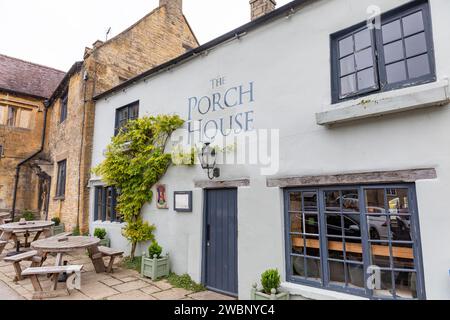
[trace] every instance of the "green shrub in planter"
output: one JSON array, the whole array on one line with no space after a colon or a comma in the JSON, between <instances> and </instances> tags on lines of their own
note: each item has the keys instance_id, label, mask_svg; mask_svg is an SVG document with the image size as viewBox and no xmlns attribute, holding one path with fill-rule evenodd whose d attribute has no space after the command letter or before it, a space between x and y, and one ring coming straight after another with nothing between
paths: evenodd
<instances>
[{"instance_id":1,"label":"green shrub in planter","mask_svg":"<svg viewBox=\"0 0 450 320\"><path fill-rule=\"evenodd\" d=\"M274 269L271 269L264 272L261 276L261 282L263 289L258 291L257 284L254 284L251 291L251 300L289 300L289 293L285 292L278 292L278 287L279 289L281 283L280 276L278 270Z\"/></svg>"},{"instance_id":2,"label":"green shrub in planter","mask_svg":"<svg viewBox=\"0 0 450 320\"><path fill-rule=\"evenodd\" d=\"M109 247L110 245L110 240L111 239L107 238L107 233L106 229L102 228L96 228L94 231L94 237L96 237L100 239L100 241L99 245Z\"/></svg>"},{"instance_id":3,"label":"green shrub in planter","mask_svg":"<svg viewBox=\"0 0 450 320\"><path fill-rule=\"evenodd\" d=\"M157 279L164 276L168 276L170 272L170 267L169 256L167 253L165 257L161 257L162 248L155 240L148 249L147 253L143 253L142 257L141 270L141 275L147 277L151 278L153 280Z\"/></svg>"},{"instance_id":4,"label":"green shrub in planter","mask_svg":"<svg viewBox=\"0 0 450 320\"><path fill-rule=\"evenodd\" d=\"M56 235L64 232L65 231L65 227L63 223L61 223L60 218L56 217L55 217L50 220L53 222L54 222L54 224L51 229L52 231L52 235Z\"/></svg>"}]
</instances>

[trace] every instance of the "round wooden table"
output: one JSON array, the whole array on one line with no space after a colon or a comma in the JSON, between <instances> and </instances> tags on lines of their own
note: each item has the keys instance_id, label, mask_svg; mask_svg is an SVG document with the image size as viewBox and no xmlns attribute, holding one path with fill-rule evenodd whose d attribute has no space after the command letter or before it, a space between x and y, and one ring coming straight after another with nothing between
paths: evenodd
<instances>
[{"instance_id":1,"label":"round wooden table","mask_svg":"<svg viewBox=\"0 0 450 320\"><path fill-rule=\"evenodd\" d=\"M23 223L19 222L16 222L5 224L0 225L0 230L3 231L0 240L0 254L1 254L8 241L12 238L16 243L16 253L20 253L19 250L20 243L18 242L16 234L19 233L24 233L25 239L25 247L29 246L28 245L28 237L30 236L30 232L37 232L33 240L34 241L38 240L42 232L47 237L51 237L51 228L55 223L51 221L27 221Z\"/></svg>"},{"instance_id":2,"label":"round wooden table","mask_svg":"<svg viewBox=\"0 0 450 320\"><path fill-rule=\"evenodd\" d=\"M98 247L100 239L95 237L81 236L69 236L67 237L53 237L32 242L31 247L39 252L43 255L50 253L56 253L57 255L55 265L58 266L62 265L62 254L84 249L87 249L95 269L98 274L106 271L102 254L99 252Z\"/></svg>"}]
</instances>

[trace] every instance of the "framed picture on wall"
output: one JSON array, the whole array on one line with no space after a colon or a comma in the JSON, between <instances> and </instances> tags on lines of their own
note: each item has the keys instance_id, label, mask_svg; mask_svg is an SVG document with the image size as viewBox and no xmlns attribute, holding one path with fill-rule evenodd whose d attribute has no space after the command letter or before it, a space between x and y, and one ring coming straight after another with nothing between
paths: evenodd
<instances>
[{"instance_id":1,"label":"framed picture on wall","mask_svg":"<svg viewBox=\"0 0 450 320\"><path fill-rule=\"evenodd\" d=\"M174 210L178 212L192 212L192 195L193 195L192 191L175 191L174 194Z\"/></svg>"},{"instance_id":2,"label":"framed picture on wall","mask_svg":"<svg viewBox=\"0 0 450 320\"><path fill-rule=\"evenodd\" d=\"M167 198L167 186L164 184L160 184L156 186L157 196L157 200L156 205L158 209L167 209L169 208Z\"/></svg>"}]
</instances>

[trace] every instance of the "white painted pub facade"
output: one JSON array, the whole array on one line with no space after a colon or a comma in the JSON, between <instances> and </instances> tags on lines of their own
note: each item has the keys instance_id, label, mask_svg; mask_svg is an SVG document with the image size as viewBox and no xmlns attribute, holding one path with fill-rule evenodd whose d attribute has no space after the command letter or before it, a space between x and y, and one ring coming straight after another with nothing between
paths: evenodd
<instances>
[{"instance_id":1,"label":"white painted pub facade","mask_svg":"<svg viewBox=\"0 0 450 320\"><path fill-rule=\"evenodd\" d=\"M233 144L224 154L233 156L245 147L249 155L244 162L217 164L221 176L211 181L201 166L172 166L160 183L166 186L168 209L157 209L155 199L143 208L143 218L156 226L156 238L170 255L172 270L178 274L187 273L195 280L214 290L249 299L252 284L259 281L260 273L269 268L278 268L282 274L283 288L293 294L316 299L327 298L450 299L450 216L447 211L450 194L450 38L450 2L446 0L413 1L397 0L336 0L302 1L296 0L220 38L97 97L93 158L93 167L103 160L103 152L115 132L117 121L137 115L178 114L185 120L186 144L195 140L216 144L224 136L249 138L247 146ZM129 250L130 246L120 233L123 225L112 211L114 192L97 177L91 176L91 232L98 227L106 228L113 247ZM192 211L174 211L174 192L192 192ZM371 287L366 280L377 273L380 281ZM137 251L144 252L149 244L142 244Z\"/></svg>"}]
</instances>

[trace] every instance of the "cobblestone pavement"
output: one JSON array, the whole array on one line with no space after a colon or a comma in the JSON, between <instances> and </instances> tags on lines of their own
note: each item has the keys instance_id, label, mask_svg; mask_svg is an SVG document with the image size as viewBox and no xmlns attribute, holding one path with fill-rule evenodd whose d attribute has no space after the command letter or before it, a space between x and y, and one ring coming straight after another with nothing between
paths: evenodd
<instances>
[{"instance_id":1,"label":"cobblestone pavement","mask_svg":"<svg viewBox=\"0 0 450 320\"><path fill-rule=\"evenodd\" d=\"M81 290L72 290L69 296L65 295L47 300L235 300L233 298L209 291L195 293L182 289L172 287L166 280L154 281L147 278L141 277L140 273L134 270L125 269L120 267L120 258L115 265L114 272L111 274L104 273L100 274L95 273L93 266L90 259L83 250L76 254L64 255L63 260L67 260L69 264L83 264L84 266L81 278ZM33 289L30 279L25 279L14 283L15 272L12 263L3 261L7 252L13 250L13 245L9 243L0 257L0 299L5 300L25 299L32 300ZM44 290L50 287L51 283L49 279L44 275L39 278ZM54 265L56 259L49 255L43 266ZM30 262L21 262L21 265L23 270L29 266ZM65 289L65 283L58 283L58 289Z\"/></svg>"}]
</instances>

